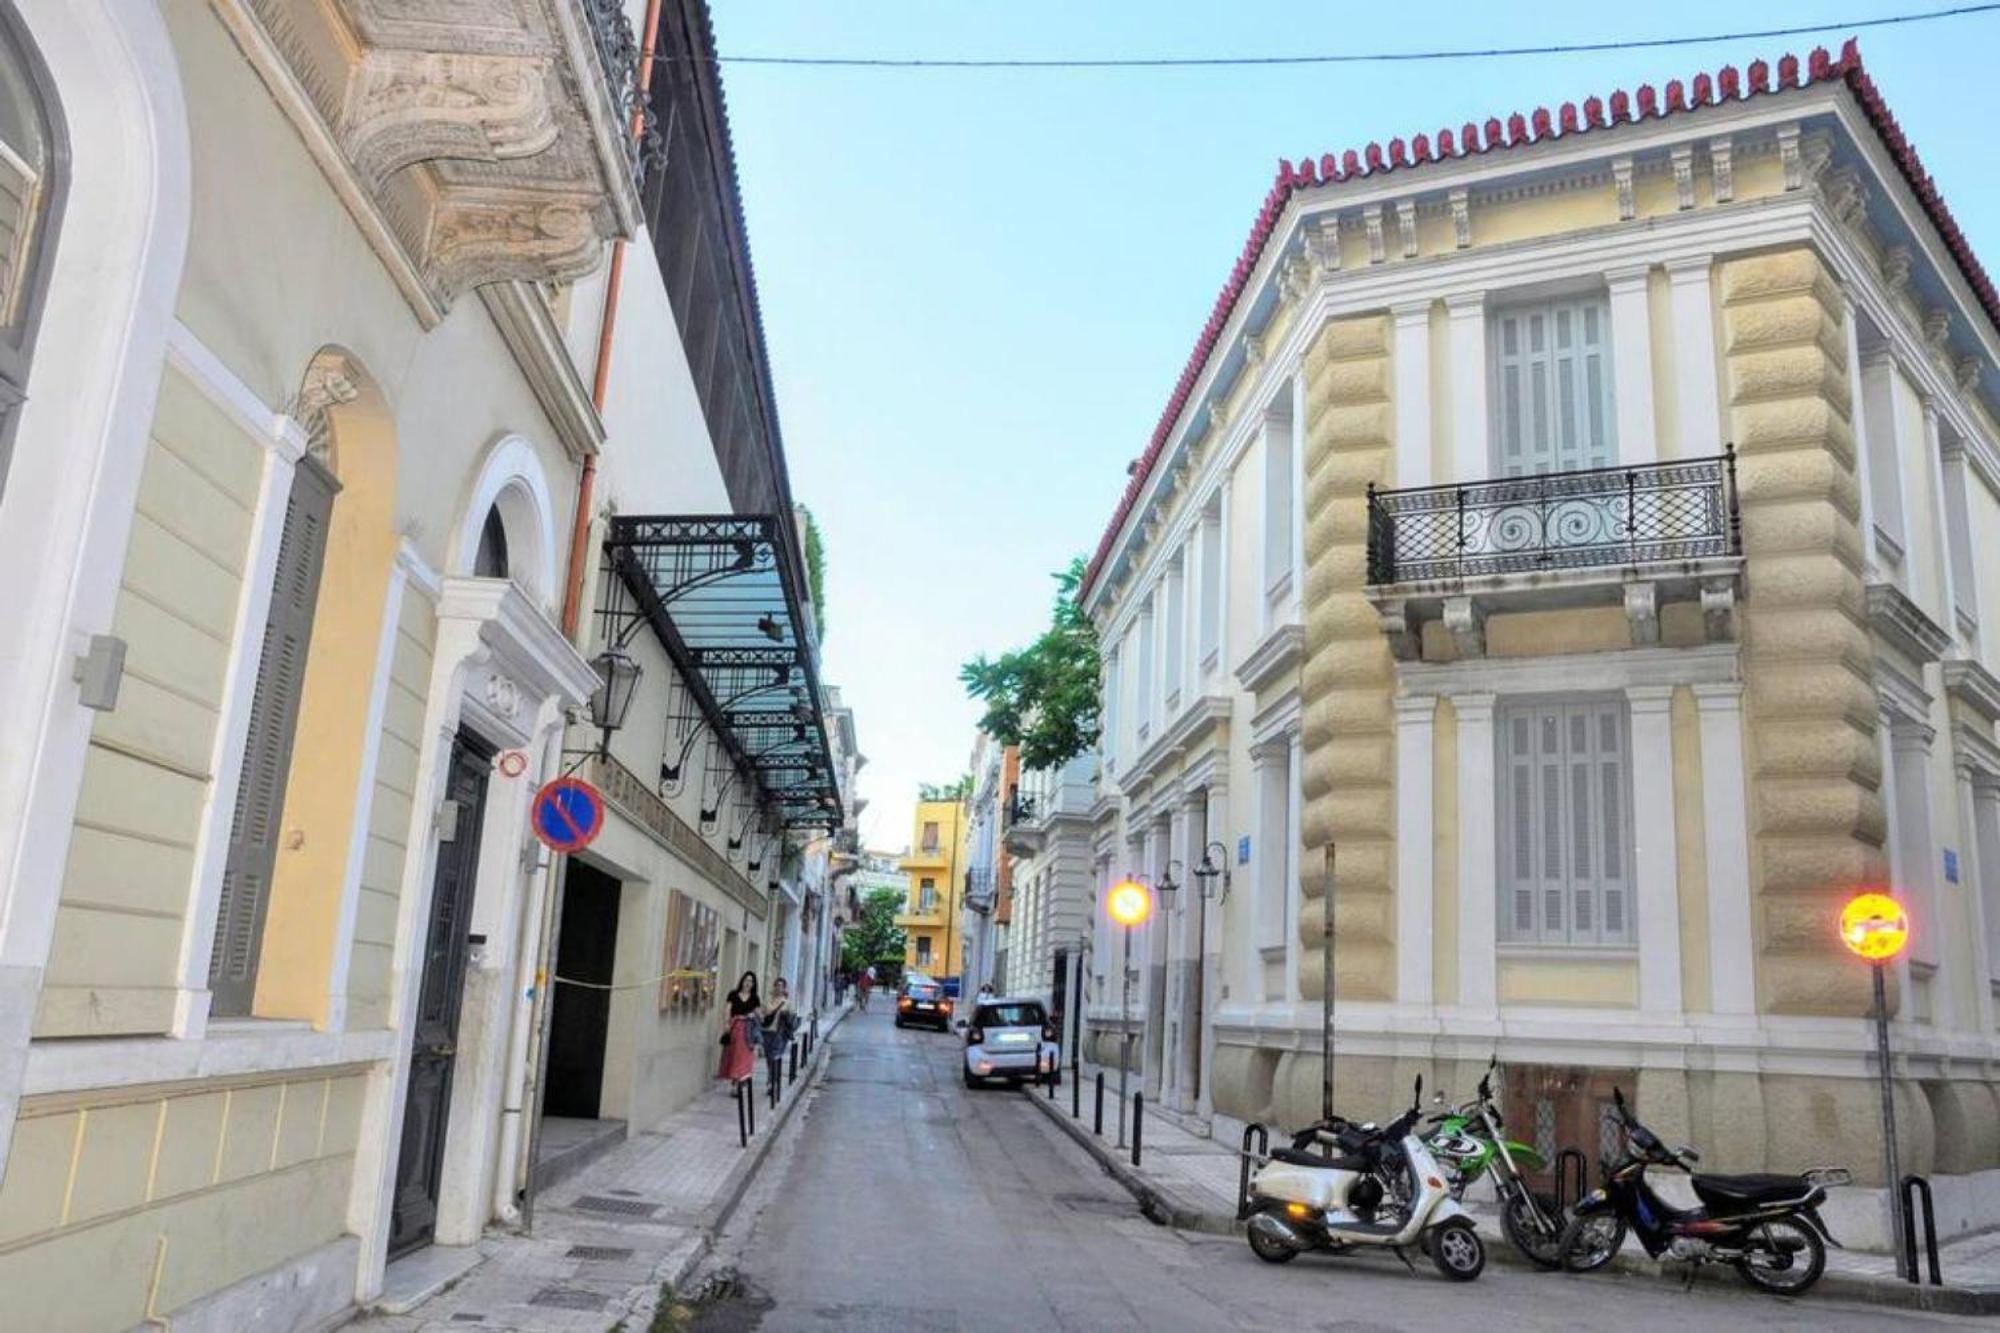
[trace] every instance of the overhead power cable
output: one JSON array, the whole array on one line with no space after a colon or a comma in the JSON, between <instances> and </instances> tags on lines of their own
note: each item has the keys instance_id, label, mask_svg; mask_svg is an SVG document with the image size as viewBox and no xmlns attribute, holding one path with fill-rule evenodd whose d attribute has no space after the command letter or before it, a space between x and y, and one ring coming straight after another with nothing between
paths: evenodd
<instances>
[{"instance_id":1,"label":"overhead power cable","mask_svg":"<svg viewBox=\"0 0 2000 1333\"><path fill-rule=\"evenodd\" d=\"M2000 0L1935 10L1789 26L1692 35L1523 46L1388 52L1344 52L1237 56L1077 57L980 58L976 57L854 57L771 54L718 54L718 63L734 65L880 69L1133 69L1297 66L1468 60L1592 53L1676 47L1806 35L1832 31L1849 32L1967 17L2000 11Z\"/></svg>"}]
</instances>

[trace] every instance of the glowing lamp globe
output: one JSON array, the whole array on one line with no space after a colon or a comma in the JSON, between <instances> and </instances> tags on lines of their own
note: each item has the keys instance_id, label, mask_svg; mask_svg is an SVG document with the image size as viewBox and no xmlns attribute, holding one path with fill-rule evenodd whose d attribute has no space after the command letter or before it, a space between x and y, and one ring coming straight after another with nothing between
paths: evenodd
<instances>
[{"instance_id":1,"label":"glowing lamp globe","mask_svg":"<svg viewBox=\"0 0 2000 1333\"><path fill-rule=\"evenodd\" d=\"M1151 905L1150 895L1144 886L1134 881L1126 880L1112 888L1108 898L1108 911L1114 921L1129 928L1143 923L1150 915Z\"/></svg>"},{"instance_id":2,"label":"glowing lamp globe","mask_svg":"<svg viewBox=\"0 0 2000 1333\"><path fill-rule=\"evenodd\" d=\"M1841 940L1852 953L1871 962L1886 962L1898 956L1908 944L1909 920L1906 911L1894 898L1886 894L1871 892L1857 895L1844 906L1840 920Z\"/></svg>"}]
</instances>

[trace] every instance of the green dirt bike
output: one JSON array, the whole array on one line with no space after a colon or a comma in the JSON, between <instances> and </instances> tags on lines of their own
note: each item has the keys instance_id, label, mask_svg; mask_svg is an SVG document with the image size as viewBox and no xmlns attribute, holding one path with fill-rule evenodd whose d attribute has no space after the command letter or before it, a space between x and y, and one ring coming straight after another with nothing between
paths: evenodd
<instances>
[{"instance_id":1,"label":"green dirt bike","mask_svg":"<svg viewBox=\"0 0 2000 1333\"><path fill-rule=\"evenodd\" d=\"M1501 1228L1511 1244L1540 1269L1557 1269L1565 1221L1555 1196L1533 1191L1523 1173L1542 1170L1546 1165L1536 1148L1503 1137L1501 1116L1489 1082L1495 1065L1490 1062L1474 1100L1429 1118L1423 1136L1432 1155L1449 1174L1448 1183L1453 1199L1462 1199L1465 1190L1484 1175L1491 1174L1501 1203Z\"/></svg>"}]
</instances>

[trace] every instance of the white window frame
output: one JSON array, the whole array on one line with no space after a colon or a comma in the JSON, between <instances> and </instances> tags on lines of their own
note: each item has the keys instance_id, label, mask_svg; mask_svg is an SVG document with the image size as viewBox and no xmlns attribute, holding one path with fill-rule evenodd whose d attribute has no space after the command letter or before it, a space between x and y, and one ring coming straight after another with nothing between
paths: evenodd
<instances>
[{"instance_id":1,"label":"white window frame","mask_svg":"<svg viewBox=\"0 0 2000 1333\"><path fill-rule=\"evenodd\" d=\"M1186 581L1184 573L1187 551L1175 552L1169 563L1161 584L1161 595L1165 603L1162 615L1163 644L1162 669L1163 718L1172 718L1182 701L1185 670Z\"/></svg>"},{"instance_id":2,"label":"white window frame","mask_svg":"<svg viewBox=\"0 0 2000 1333\"><path fill-rule=\"evenodd\" d=\"M1197 661L1204 674L1219 661L1223 572L1223 547L1221 539L1221 520L1218 512L1204 514L1198 528L1199 585L1197 594L1198 652Z\"/></svg>"},{"instance_id":3,"label":"white window frame","mask_svg":"<svg viewBox=\"0 0 2000 1333\"><path fill-rule=\"evenodd\" d=\"M1264 449L1263 466L1263 587L1269 624L1276 624L1278 614L1291 597L1295 580L1294 558L1297 514L1298 462L1290 395L1283 391L1265 412L1262 427Z\"/></svg>"},{"instance_id":4,"label":"white window frame","mask_svg":"<svg viewBox=\"0 0 2000 1333\"><path fill-rule=\"evenodd\" d=\"M1527 476L1614 466L1619 458L1615 372L1610 304L1603 290L1585 294L1496 304L1487 311L1487 351L1490 475L1496 477ZM1546 400L1546 419L1536 423L1524 418L1533 414L1529 390L1524 385L1518 402L1524 419L1517 424L1521 448L1510 458L1508 445L1516 430L1514 403L1510 398L1508 375L1516 363L1530 371L1527 361L1536 355L1527 345L1536 316L1545 320L1546 360L1552 389ZM1562 367L1555 344L1559 329L1569 328L1574 339L1594 316L1598 335L1594 350L1587 343L1579 349L1567 394L1557 385ZM1570 445L1562 443L1564 398L1568 399ZM1507 350L1508 325L1516 325L1521 335L1514 351ZM1594 441L1587 438L1588 418L1594 407L1599 433ZM1594 403L1591 395L1589 358L1594 356L1597 387ZM1537 444L1547 434L1547 444Z\"/></svg>"},{"instance_id":5,"label":"white window frame","mask_svg":"<svg viewBox=\"0 0 2000 1333\"><path fill-rule=\"evenodd\" d=\"M1498 942L1505 946L1636 950L1638 944L1632 756L1632 723L1628 701L1615 694L1516 697L1501 700L1495 714L1496 896ZM1604 805L1602 724L1612 720L1617 744L1615 798L1619 806L1617 831L1607 839L1600 814L1587 849L1593 869L1581 883L1573 868L1579 861L1575 807L1577 765L1588 764L1586 792L1595 812ZM1526 816L1528 847L1522 848L1515 759L1511 744L1519 726L1525 726L1538 756L1531 760L1528 795L1536 807ZM1547 763L1539 754L1551 721L1560 754L1555 794L1561 808L1552 824L1544 803L1549 795ZM1571 750L1577 721L1584 721L1586 755L1580 760ZM1560 896L1561 924L1550 926L1551 895ZM1529 893L1530 924L1520 926L1521 893ZM1551 832L1562 841L1553 857L1547 843ZM1606 878L1607 861L1616 865L1617 873ZM1528 866L1528 882L1521 881L1521 865ZM1549 882L1552 866L1560 887Z\"/></svg>"}]
</instances>

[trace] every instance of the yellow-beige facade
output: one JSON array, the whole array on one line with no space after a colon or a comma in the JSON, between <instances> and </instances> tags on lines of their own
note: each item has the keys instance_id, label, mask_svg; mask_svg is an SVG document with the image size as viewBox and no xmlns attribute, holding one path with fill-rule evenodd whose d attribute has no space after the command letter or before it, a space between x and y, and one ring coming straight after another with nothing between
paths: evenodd
<instances>
[{"instance_id":1,"label":"yellow-beige facade","mask_svg":"<svg viewBox=\"0 0 2000 1333\"><path fill-rule=\"evenodd\" d=\"M1167 893L1143 936L1132 1031L1150 1095L1217 1122L1305 1123L1319 1114L1324 956L1333 955L1338 1109L1375 1118L1400 1107L1414 1076L1463 1095L1492 1056L1506 1068L1510 1123L1594 1160L1614 1086L1665 1136L1698 1145L1719 1170L1853 1168L1839 1211L1864 1244L1886 1243L1869 969L1844 951L1835 922L1850 893L1887 885L1913 917L1913 947L1888 975L1902 1168L1930 1176L1950 1232L2000 1220L2000 1114L1994 996L2000 981L2000 579L1988 552L2000 535L2000 304L1852 47L1735 70L1285 166L1093 563L1084 594L1106 662L1094 859L1096 897L1125 874L1189 887L1192 866L1224 872L1208 892ZM1100 907L1086 995L1096 1055L1115 1061L1122 1032L1115 932Z\"/></svg>"},{"instance_id":2,"label":"yellow-beige facade","mask_svg":"<svg viewBox=\"0 0 2000 1333\"><path fill-rule=\"evenodd\" d=\"M795 833L819 838L818 887L795 896L801 918L823 918L854 761L850 721L831 742L802 567L703 5L510 0L475 7L277 0L7 0L0 21L0 551L16 571L0 679L0 1323L34 1329L328 1327L381 1298L398 1258L434 1246L472 1249L488 1226L520 1226L549 1083L620 1134L641 1131L709 1086L720 1017L718 972L804 947L768 937L775 886L801 874ZM619 514L730 523L729 540L753 545L772 626L749 625L796 764L761 764L697 679L708 663L672 587L658 616L631 613L644 573L617 552L657 550L660 535L617 528ZM537 841L529 804L539 784L568 772L594 780L608 799L600 840L570 859ZM593 721L616 649L639 668L628 717L611 739ZM561 974L575 962L619 998L579 1009ZM701 285L671 281L654 254L665 237L702 268ZM678 73L642 85L640 42ZM613 253L629 245L612 320ZM571 923L587 958L558 942Z\"/></svg>"},{"instance_id":3,"label":"yellow-beige facade","mask_svg":"<svg viewBox=\"0 0 2000 1333\"><path fill-rule=\"evenodd\" d=\"M895 924L905 932L905 967L910 971L940 979L961 977L965 958L965 894L961 883L969 867L970 809L967 800L919 800L913 810L912 839L899 867L906 879L904 909L895 918Z\"/></svg>"}]
</instances>

